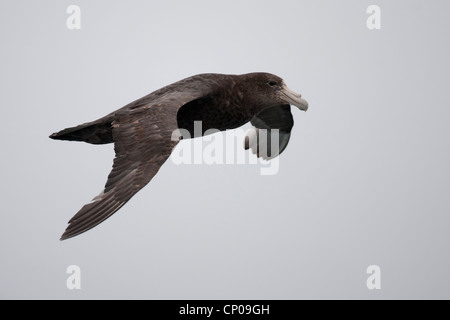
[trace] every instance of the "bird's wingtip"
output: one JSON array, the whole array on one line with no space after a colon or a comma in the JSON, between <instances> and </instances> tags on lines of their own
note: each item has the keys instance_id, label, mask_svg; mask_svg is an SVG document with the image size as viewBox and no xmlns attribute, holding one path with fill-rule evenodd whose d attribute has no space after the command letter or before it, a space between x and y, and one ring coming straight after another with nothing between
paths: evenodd
<instances>
[{"instance_id":1,"label":"bird's wingtip","mask_svg":"<svg viewBox=\"0 0 450 320\"><path fill-rule=\"evenodd\" d=\"M69 226L64 232L61 236L59 240L62 241L64 241L68 239L72 238L76 236L81 233L75 233L71 231L73 230L69 230L70 224Z\"/></svg>"},{"instance_id":2,"label":"bird's wingtip","mask_svg":"<svg viewBox=\"0 0 450 320\"><path fill-rule=\"evenodd\" d=\"M49 138L54 140L58 139L59 135L59 133L58 132L54 132L56 133L51 133L53 134L49 135Z\"/></svg>"},{"instance_id":3,"label":"bird's wingtip","mask_svg":"<svg viewBox=\"0 0 450 320\"><path fill-rule=\"evenodd\" d=\"M71 232L70 233L69 227L68 227L61 236L59 240L62 241L64 241L73 237L77 235L78 234L75 234Z\"/></svg>"}]
</instances>

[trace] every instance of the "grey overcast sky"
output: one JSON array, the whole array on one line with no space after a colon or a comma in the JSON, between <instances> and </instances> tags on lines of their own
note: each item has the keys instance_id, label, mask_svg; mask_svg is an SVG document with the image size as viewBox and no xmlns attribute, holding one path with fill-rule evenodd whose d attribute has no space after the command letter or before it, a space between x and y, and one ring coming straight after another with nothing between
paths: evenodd
<instances>
[{"instance_id":1,"label":"grey overcast sky","mask_svg":"<svg viewBox=\"0 0 450 320\"><path fill-rule=\"evenodd\" d=\"M1 54L1 184L2 204L0 230L0 298L7 299L340 299L450 298L449 224L450 204L449 100L450 64L448 1L367 1L363 0L321 1L22 1L2 0L0 14ZM102 190L114 157L113 145L96 146L82 143L53 141L47 135L61 129L97 119L154 90L191 75L207 72L239 74L256 71L270 72L282 76L290 88L303 94L310 104L308 113L293 110L295 124L289 145L279 160L279 173L269 176L260 175L259 165L177 165L169 160L154 179L114 216L86 234L63 242L58 240L71 216ZM68 30L66 7L75 4L81 8L81 30ZM368 6L375 4L381 8L381 30L369 30L366 25ZM366 268L374 264L381 268L381 290L368 290ZM81 290L69 290L66 285L69 265L79 265L81 272Z\"/></svg>"}]
</instances>

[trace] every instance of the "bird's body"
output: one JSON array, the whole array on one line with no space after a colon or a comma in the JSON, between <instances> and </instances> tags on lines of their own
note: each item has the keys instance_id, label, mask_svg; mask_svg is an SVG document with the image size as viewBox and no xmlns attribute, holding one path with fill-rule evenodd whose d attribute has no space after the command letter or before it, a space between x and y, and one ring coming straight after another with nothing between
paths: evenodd
<instances>
[{"instance_id":1,"label":"bird's body","mask_svg":"<svg viewBox=\"0 0 450 320\"><path fill-rule=\"evenodd\" d=\"M266 73L252 73L243 75L201 74L181 80L158 90L119 109L98 120L60 131L51 135L51 139L82 141L94 144L114 143L116 156L104 190L89 203L84 206L69 222L69 226L61 238L62 240L75 236L92 228L112 215L153 178L161 166L167 159L178 142L173 133L183 129L190 133L190 137L199 136L193 124L200 120L202 124L202 135L209 129L223 130L237 128L250 121L255 127L246 142L246 149L250 148L259 155L258 139L254 139L260 129L274 130L279 129L279 151L264 158L272 158L282 152L287 144L293 123L289 105L293 104L303 110L307 110L307 102L287 88L282 79L274 75Z\"/></svg>"}]
</instances>

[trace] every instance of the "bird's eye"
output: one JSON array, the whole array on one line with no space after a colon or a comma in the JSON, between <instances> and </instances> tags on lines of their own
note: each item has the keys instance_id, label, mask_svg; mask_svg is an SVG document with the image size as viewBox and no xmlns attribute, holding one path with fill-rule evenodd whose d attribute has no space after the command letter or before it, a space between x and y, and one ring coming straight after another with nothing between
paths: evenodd
<instances>
[{"instance_id":1,"label":"bird's eye","mask_svg":"<svg viewBox=\"0 0 450 320\"><path fill-rule=\"evenodd\" d=\"M269 81L269 83L267 83L271 86L274 86L278 84L274 81Z\"/></svg>"}]
</instances>

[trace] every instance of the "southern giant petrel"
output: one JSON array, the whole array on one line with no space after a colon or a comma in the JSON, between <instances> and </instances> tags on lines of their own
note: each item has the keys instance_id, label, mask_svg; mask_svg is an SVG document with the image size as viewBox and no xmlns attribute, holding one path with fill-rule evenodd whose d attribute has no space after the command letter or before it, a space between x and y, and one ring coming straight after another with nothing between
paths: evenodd
<instances>
[{"instance_id":1,"label":"southern giant petrel","mask_svg":"<svg viewBox=\"0 0 450 320\"><path fill-rule=\"evenodd\" d=\"M94 144L114 143L115 155L112 170L108 177L104 190L89 203L83 206L73 217L61 238L63 240L76 236L98 225L117 211L153 178L179 141L173 139L173 133L180 129L188 130L194 138L194 121L202 121L203 132L209 129L227 130L239 127L250 121L254 128L248 132L245 141L245 148L266 159L270 159L281 153L287 145L293 125L293 120L289 105L293 105L306 112L308 106L307 102L288 88L280 77L267 73L250 73L241 75L209 74L201 74L184 79L153 92L95 121L68 128L51 135L51 139L82 141ZM266 129L269 137L271 129L279 129L279 149L275 151L260 154L257 137L261 129Z\"/></svg>"}]
</instances>

